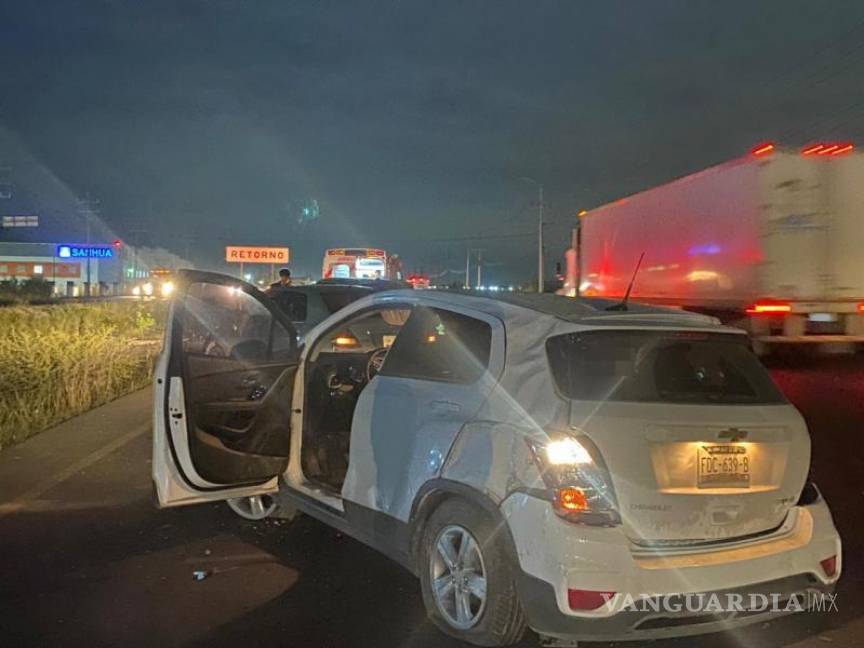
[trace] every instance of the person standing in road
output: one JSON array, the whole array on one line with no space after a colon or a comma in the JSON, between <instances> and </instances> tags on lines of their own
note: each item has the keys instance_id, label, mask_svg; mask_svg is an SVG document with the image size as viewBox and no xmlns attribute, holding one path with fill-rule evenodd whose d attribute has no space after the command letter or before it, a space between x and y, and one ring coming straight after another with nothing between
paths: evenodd
<instances>
[{"instance_id":1,"label":"person standing in road","mask_svg":"<svg viewBox=\"0 0 864 648\"><path fill-rule=\"evenodd\" d=\"M279 280L271 284L269 288L271 292L280 288L289 287L292 285L291 273L289 269L284 267L279 270Z\"/></svg>"}]
</instances>

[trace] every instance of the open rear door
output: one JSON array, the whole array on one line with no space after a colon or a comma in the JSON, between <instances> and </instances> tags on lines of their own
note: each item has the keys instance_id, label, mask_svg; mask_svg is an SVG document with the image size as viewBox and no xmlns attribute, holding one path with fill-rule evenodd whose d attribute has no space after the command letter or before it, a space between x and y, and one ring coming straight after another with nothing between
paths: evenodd
<instances>
[{"instance_id":1,"label":"open rear door","mask_svg":"<svg viewBox=\"0 0 864 648\"><path fill-rule=\"evenodd\" d=\"M273 492L288 463L290 440L293 390L298 363L297 336L291 323L257 288L222 274L181 270L169 316L164 349L157 368L154 388L153 477L160 506L172 506Z\"/></svg>"}]
</instances>

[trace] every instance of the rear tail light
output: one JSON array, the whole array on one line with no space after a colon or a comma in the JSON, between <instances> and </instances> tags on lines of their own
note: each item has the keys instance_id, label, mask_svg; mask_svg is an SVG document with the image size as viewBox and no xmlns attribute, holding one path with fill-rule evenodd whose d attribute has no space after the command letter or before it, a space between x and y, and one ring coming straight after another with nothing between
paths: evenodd
<instances>
[{"instance_id":1,"label":"rear tail light","mask_svg":"<svg viewBox=\"0 0 864 648\"><path fill-rule=\"evenodd\" d=\"M837 568L837 556L835 555L820 561L820 564L824 572L827 577L832 577L836 574Z\"/></svg>"},{"instance_id":2,"label":"rear tail light","mask_svg":"<svg viewBox=\"0 0 864 648\"><path fill-rule=\"evenodd\" d=\"M770 301L760 301L747 308L746 311L749 314L778 315L785 315L791 313L791 306L788 302Z\"/></svg>"},{"instance_id":3,"label":"rear tail light","mask_svg":"<svg viewBox=\"0 0 864 648\"><path fill-rule=\"evenodd\" d=\"M859 304L858 303L857 310L860 313L864 313L864 302L863 302Z\"/></svg>"},{"instance_id":4,"label":"rear tail light","mask_svg":"<svg viewBox=\"0 0 864 648\"><path fill-rule=\"evenodd\" d=\"M335 347L349 348L359 346L359 342L354 336L349 333L343 333L338 335L333 339L333 343Z\"/></svg>"},{"instance_id":5,"label":"rear tail light","mask_svg":"<svg viewBox=\"0 0 864 648\"><path fill-rule=\"evenodd\" d=\"M588 611L595 610L601 607L614 597L615 592L586 590L572 589L568 589L568 601L570 609L576 611Z\"/></svg>"},{"instance_id":6,"label":"rear tail light","mask_svg":"<svg viewBox=\"0 0 864 648\"><path fill-rule=\"evenodd\" d=\"M572 522L598 526L611 526L620 523L616 499L609 472L596 446L585 436L559 436L544 443L533 441L528 442L555 511L559 516Z\"/></svg>"}]
</instances>

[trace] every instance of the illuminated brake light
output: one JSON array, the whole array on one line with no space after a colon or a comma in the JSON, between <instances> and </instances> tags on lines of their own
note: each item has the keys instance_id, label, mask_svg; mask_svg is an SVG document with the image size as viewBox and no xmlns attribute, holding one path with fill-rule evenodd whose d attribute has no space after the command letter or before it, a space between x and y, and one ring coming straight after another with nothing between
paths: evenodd
<instances>
[{"instance_id":1,"label":"illuminated brake light","mask_svg":"<svg viewBox=\"0 0 864 648\"><path fill-rule=\"evenodd\" d=\"M837 556L835 555L821 561L820 560L820 565L825 573L827 577L831 577L836 574L837 566Z\"/></svg>"},{"instance_id":2,"label":"illuminated brake light","mask_svg":"<svg viewBox=\"0 0 864 648\"><path fill-rule=\"evenodd\" d=\"M859 313L864 313L864 302L863 302L859 304L858 305L857 309Z\"/></svg>"},{"instance_id":3,"label":"illuminated brake light","mask_svg":"<svg viewBox=\"0 0 864 648\"><path fill-rule=\"evenodd\" d=\"M761 156L769 154L774 150L775 146L774 144L769 142L769 143L760 144L760 145L751 150L751 154L755 156Z\"/></svg>"},{"instance_id":4,"label":"illuminated brake light","mask_svg":"<svg viewBox=\"0 0 864 648\"><path fill-rule=\"evenodd\" d=\"M605 591L597 591L573 589L568 589L568 602L571 610L580 610L584 611L595 610L603 606L615 596L615 592Z\"/></svg>"},{"instance_id":5,"label":"illuminated brake light","mask_svg":"<svg viewBox=\"0 0 864 648\"><path fill-rule=\"evenodd\" d=\"M792 309L790 303L767 301L762 302L758 302L746 309L746 313L751 314L786 314L790 313Z\"/></svg>"}]
</instances>

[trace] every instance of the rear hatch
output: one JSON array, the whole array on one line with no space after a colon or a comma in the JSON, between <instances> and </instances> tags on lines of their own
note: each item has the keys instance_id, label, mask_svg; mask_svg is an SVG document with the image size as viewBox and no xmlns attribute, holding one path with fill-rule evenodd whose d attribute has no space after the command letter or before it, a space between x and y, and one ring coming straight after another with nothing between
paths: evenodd
<instances>
[{"instance_id":1,"label":"rear hatch","mask_svg":"<svg viewBox=\"0 0 864 648\"><path fill-rule=\"evenodd\" d=\"M663 545L726 540L770 531L781 525L804 485L809 467L810 443L806 427L798 412L787 403L763 367L749 349L747 338L738 334L659 330L593 330L551 338L546 346L558 390L571 401L570 427L587 435L599 449L611 475L625 532L635 543Z\"/></svg>"}]
</instances>

